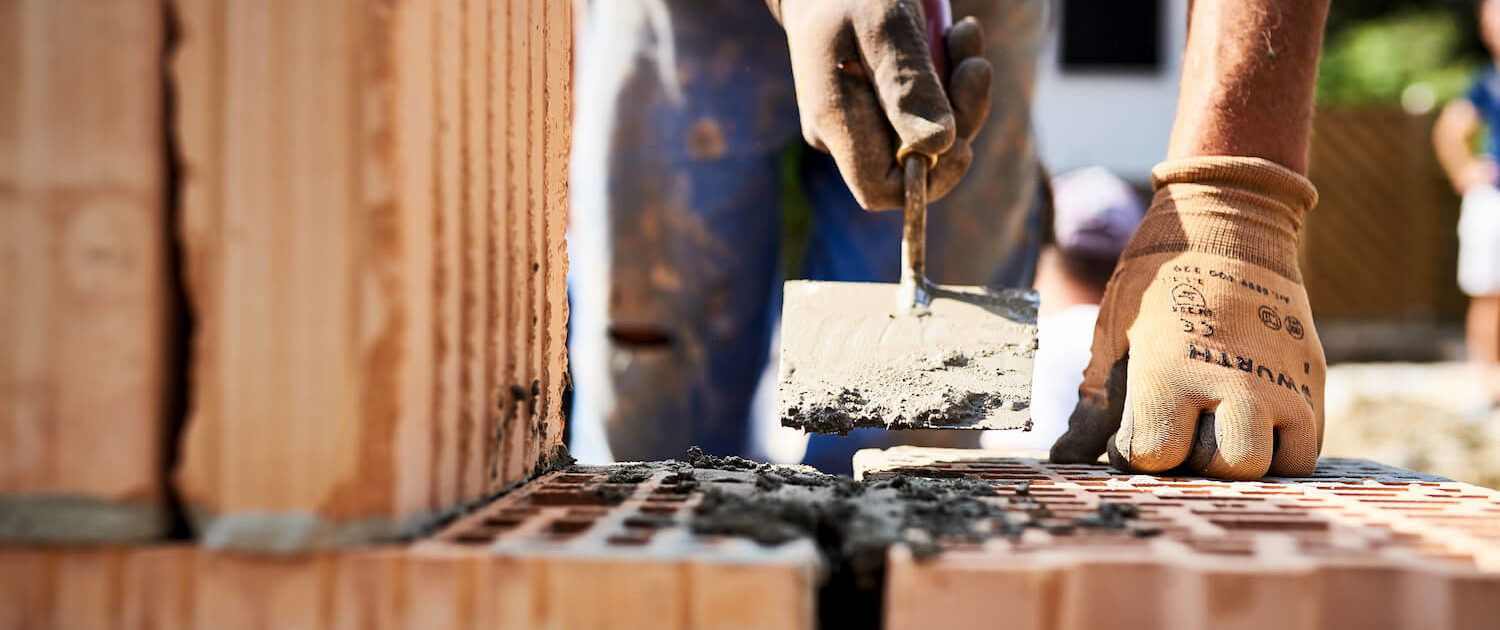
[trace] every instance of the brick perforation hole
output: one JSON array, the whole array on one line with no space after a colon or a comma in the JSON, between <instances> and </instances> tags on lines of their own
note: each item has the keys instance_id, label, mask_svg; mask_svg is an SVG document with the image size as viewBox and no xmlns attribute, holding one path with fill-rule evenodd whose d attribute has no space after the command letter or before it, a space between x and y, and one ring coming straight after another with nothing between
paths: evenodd
<instances>
[{"instance_id":1,"label":"brick perforation hole","mask_svg":"<svg viewBox=\"0 0 1500 630\"><path fill-rule=\"evenodd\" d=\"M435 535L434 540L467 547L486 546L503 540L510 544L542 543L548 546L582 544L586 541L602 541L609 547L638 549L649 545L664 532L686 528L679 513L692 507L701 496L694 481L679 478L677 474L660 470L645 475L609 474L623 471L617 467L596 473L566 472L539 479L482 507Z\"/></svg>"},{"instance_id":2,"label":"brick perforation hole","mask_svg":"<svg viewBox=\"0 0 1500 630\"><path fill-rule=\"evenodd\" d=\"M1475 567L1483 560L1470 548L1485 541L1500 540L1500 500L1482 490L1414 475L1392 478L1379 467L1329 466L1329 475L1315 480L1271 480L1238 484L1202 479L1113 474L1104 466L1063 467L1037 463L968 461L933 467L912 459L899 470L919 476L972 478L986 481L996 494L992 500L1006 507L1006 517L974 525L995 532L1014 532L1017 522L1027 526L992 545L938 538L946 551L1036 554L1080 550L1083 558L1096 551L1147 556L1159 550L1267 563L1291 555L1329 563L1389 561L1402 564L1421 557L1454 566ZM659 470L637 483L609 483L626 476L572 472L546 477L483 508L451 527L438 539L458 545L489 545L499 540L536 541L551 545L600 544L619 549L647 549L683 537L689 513L702 496L695 481ZM1124 525L1100 526L1102 507L1131 510Z\"/></svg>"}]
</instances>

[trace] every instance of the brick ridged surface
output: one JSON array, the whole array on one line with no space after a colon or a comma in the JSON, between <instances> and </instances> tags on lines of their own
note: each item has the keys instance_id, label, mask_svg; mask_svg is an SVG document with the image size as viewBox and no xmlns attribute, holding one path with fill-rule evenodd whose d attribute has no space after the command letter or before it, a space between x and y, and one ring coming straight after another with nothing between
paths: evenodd
<instances>
[{"instance_id":1,"label":"brick ridged surface","mask_svg":"<svg viewBox=\"0 0 1500 630\"><path fill-rule=\"evenodd\" d=\"M7 0L0 3L0 78L0 242L0 447L0 541L125 541L153 539L168 527L159 466L163 456L160 429L170 383L168 248L162 88L158 80L164 47L163 3L146 0Z\"/></svg>"},{"instance_id":2,"label":"brick ridged surface","mask_svg":"<svg viewBox=\"0 0 1500 630\"><path fill-rule=\"evenodd\" d=\"M887 629L991 627L999 614L1014 628L1086 628L1108 623L1111 628L1500 628L1500 492L1360 460L1323 458L1314 477L1244 482L1123 474L1102 465L1062 465L996 452L903 447L857 454L854 468L866 477L897 472L930 476L965 476L987 480L1017 518L1037 522L1016 538L993 538L980 545L948 544L937 558L919 561L904 545L892 548L886 590ZM1131 504L1140 512L1127 528L1078 527L1076 518L1099 514L1100 503Z\"/></svg>"},{"instance_id":3,"label":"brick ridged surface","mask_svg":"<svg viewBox=\"0 0 1500 630\"><path fill-rule=\"evenodd\" d=\"M565 594L569 605L554 609L545 621L558 627L663 628L812 628L822 562L812 541L802 540L767 548L749 540L692 534L685 523L703 494L679 484L677 474L661 469L637 483L609 483L609 468L577 468L543 477L460 519L413 549L423 552L482 551L485 555L508 559L530 571L532 588Z\"/></svg>"},{"instance_id":4,"label":"brick ridged surface","mask_svg":"<svg viewBox=\"0 0 1500 630\"><path fill-rule=\"evenodd\" d=\"M182 31L169 65L182 165L180 231L186 288L195 318L190 375L191 402L176 479L185 505L210 544L260 551L315 548L399 540L447 512L522 479L560 443L566 358L566 160L571 140L571 1L485 2L458 0L177 0L172 5Z\"/></svg>"},{"instance_id":5,"label":"brick ridged surface","mask_svg":"<svg viewBox=\"0 0 1500 630\"><path fill-rule=\"evenodd\" d=\"M573 605L573 596L538 588L523 562L477 553L422 552L400 547L363 548L292 555L245 554L186 546L130 547L0 547L0 628L23 630L112 630L157 629L254 630L376 628L399 630L477 630L546 628L540 621L551 611Z\"/></svg>"},{"instance_id":6,"label":"brick ridged surface","mask_svg":"<svg viewBox=\"0 0 1500 630\"><path fill-rule=\"evenodd\" d=\"M459 519L431 537L402 546L352 548L291 555L247 554L189 546L0 548L0 629L47 630L165 628L232 630L281 630L289 628L384 628L410 630L638 629L643 630L811 630L823 564L816 550L806 539L768 548L746 540L691 535L682 524L702 494L674 488L669 470L632 484L603 484L609 469L587 474L575 471L544 476Z\"/></svg>"}]
</instances>

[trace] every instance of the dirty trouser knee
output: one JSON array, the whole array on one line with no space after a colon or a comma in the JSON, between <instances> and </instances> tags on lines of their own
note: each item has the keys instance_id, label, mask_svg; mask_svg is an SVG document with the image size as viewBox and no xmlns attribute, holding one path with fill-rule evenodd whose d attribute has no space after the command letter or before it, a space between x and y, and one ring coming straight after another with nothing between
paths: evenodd
<instances>
[{"instance_id":1,"label":"dirty trouser knee","mask_svg":"<svg viewBox=\"0 0 1500 630\"><path fill-rule=\"evenodd\" d=\"M936 282L965 285L1031 286L1041 242L1039 209L1034 202L1039 169L1029 116L1038 46L1043 32L1047 4L1030 0L954 0L954 18L974 15L986 29L986 56L995 68L990 117L973 144L975 156L968 175L955 189L929 209L927 238L928 276ZM842 182L830 157L816 153L804 162L802 177L815 218L802 276L815 280L897 282L899 276L902 212L896 211L870 213L859 207ZM809 442L804 462L829 472L848 472L854 450L906 444L977 446L978 431L890 431L860 428L847 436L814 436Z\"/></svg>"},{"instance_id":2,"label":"dirty trouser knee","mask_svg":"<svg viewBox=\"0 0 1500 630\"><path fill-rule=\"evenodd\" d=\"M572 447L583 461L679 458L691 444L720 455L745 451L748 407L766 358L770 327L767 303L777 295L780 181L778 152L797 135L797 119L784 37L761 3L734 0L616 0L586 7L578 36L569 242L572 312L570 354L575 390Z\"/></svg>"}]
</instances>

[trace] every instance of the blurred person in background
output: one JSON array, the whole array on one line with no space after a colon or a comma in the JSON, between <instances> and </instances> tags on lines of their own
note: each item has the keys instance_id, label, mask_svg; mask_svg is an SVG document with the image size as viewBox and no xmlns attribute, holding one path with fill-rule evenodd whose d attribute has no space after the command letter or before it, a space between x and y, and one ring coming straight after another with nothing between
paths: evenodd
<instances>
[{"instance_id":1,"label":"blurred person in background","mask_svg":"<svg viewBox=\"0 0 1500 630\"><path fill-rule=\"evenodd\" d=\"M1066 429L1068 418L1078 401L1078 389L1090 359L1090 348L1100 303L1119 259L1144 216L1146 208L1138 193L1126 182L1104 167L1087 167L1052 178L1050 187L1051 211L1046 213L1044 242L1036 270L1035 287L1040 296L1039 329L1031 393L1031 429L1027 431L987 431L981 440L984 447L1045 452Z\"/></svg>"},{"instance_id":2,"label":"blurred person in background","mask_svg":"<svg viewBox=\"0 0 1500 630\"><path fill-rule=\"evenodd\" d=\"M1496 151L1500 151L1500 74L1493 63L1478 74L1465 96L1454 100L1444 107L1434 127L1434 143L1438 158L1463 201L1458 229L1460 239L1458 267L1459 286L1471 299L1467 317L1466 340L1470 360L1479 366L1490 408L1500 406L1500 188L1500 173L1496 161ZM1500 59L1500 0L1485 0L1479 7L1482 39L1493 56ZM1470 149L1475 136L1487 126L1484 149L1477 153Z\"/></svg>"}]
</instances>

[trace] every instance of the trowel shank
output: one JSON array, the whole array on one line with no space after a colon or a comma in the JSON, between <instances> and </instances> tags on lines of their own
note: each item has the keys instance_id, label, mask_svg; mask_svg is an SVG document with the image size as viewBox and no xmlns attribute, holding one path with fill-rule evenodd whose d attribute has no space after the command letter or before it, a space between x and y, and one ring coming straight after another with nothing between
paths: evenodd
<instances>
[{"instance_id":1,"label":"trowel shank","mask_svg":"<svg viewBox=\"0 0 1500 630\"><path fill-rule=\"evenodd\" d=\"M914 152L905 158L905 202L902 247L902 266L896 307L899 314L927 315L930 300L925 273L925 232L927 208L927 177L929 159Z\"/></svg>"}]
</instances>

